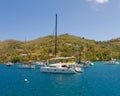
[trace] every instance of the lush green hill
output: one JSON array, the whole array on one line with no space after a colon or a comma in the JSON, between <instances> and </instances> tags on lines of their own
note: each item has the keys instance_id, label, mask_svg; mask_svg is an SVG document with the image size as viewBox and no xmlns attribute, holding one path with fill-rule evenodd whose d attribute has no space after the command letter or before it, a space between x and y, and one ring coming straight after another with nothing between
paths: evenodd
<instances>
[{"instance_id":1,"label":"lush green hill","mask_svg":"<svg viewBox=\"0 0 120 96\"><path fill-rule=\"evenodd\" d=\"M99 60L103 60L110 59L111 57L115 58L120 59L120 38L114 39L107 41L100 42L92 40L90 40L83 38L67 34L63 34L58 36L57 49L57 55L60 56L74 56L78 58L76 59L83 60L90 60L94 61ZM54 36L48 36L40 38L30 41L23 42L15 40L8 40L1 42L0 43L0 62L5 62L9 60L15 62L19 62L25 60L27 61L32 60L41 60L48 59L54 57ZM25 55L26 53L27 55L27 56Z\"/></svg>"}]
</instances>

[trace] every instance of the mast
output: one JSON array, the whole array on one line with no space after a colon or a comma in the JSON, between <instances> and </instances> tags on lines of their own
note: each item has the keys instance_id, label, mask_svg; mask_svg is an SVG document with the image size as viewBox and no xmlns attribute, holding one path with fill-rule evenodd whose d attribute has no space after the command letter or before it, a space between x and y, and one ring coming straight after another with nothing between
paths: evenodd
<instances>
[{"instance_id":1,"label":"mast","mask_svg":"<svg viewBox=\"0 0 120 96\"><path fill-rule=\"evenodd\" d=\"M57 15L56 13L55 20L55 58L57 54Z\"/></svg>"}]
</instances>

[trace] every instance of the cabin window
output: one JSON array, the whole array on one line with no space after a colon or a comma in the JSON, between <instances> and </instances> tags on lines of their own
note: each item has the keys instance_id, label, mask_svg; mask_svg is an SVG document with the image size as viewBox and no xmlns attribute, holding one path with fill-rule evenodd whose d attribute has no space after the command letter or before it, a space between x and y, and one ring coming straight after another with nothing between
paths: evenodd
<instances>
[{"instance_id":1,"label":"cabin window","mask_svg":"<svg viewBox=\"0 0 120 96\"><path fill-rule=\"evenodd\" d=\"M64 71L63 69L62 71Z\"/></svg>"},{"instance_id":2,"label":"cabin window","mask_svg":"<svg viewBox=\"0 0 120 96\"><path fill-rule=\"evenodd\" d=\"M62 67L67 67L67 65L62 65Z\"/></svg>"},{"instance_id":3,"label":"cabin window","mask_svg":"<svg viewBox=\"0 0 120 96\"><path fill-rule=\"evenodd\" d=\"M53 70L56 71L56 70L57 69Z\"/></svg>"}]
</instances>

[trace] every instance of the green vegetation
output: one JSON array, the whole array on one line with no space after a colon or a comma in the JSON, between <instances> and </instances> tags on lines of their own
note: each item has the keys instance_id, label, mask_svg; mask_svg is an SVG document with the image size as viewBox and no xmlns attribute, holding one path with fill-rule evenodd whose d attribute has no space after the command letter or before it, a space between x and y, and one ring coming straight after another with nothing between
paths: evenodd
<instances>
[{"instance_id":1,"label":"green vegetation","mask_svg":"<svg viewBox=\"0 0 120 96\"><path fill-rule=\"evenodd\" d=\"M65 34L58 36L57 53L58 56L74 56L78 58L76 59L83 60L100 61L107 60L111 59L111 57L115 58L120 59L120 38L114 39L107 41L102 41L104 42L98 41L90 40L83 38L79 38L81 37L73 36L68 34ZM54 57L54 36L50 36L52 35L41 38L38 38L38 39L26 42L23 42L15 40L8 40L1 42L0 43L0 62L7 62L8 60L14 62L20 62L32 60L42 60L49 59Z\"/></svg>"}]
</instances>

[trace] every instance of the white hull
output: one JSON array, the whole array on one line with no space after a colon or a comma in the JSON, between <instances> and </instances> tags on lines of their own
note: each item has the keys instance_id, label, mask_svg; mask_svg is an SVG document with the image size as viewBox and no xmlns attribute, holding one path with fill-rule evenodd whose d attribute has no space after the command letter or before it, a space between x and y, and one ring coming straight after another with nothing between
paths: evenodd
<instances>
[{"instance_id":1,"label":"white hull","mask_svg":"<svg viewBox=\"0 0 120 96\"><path fill-rule=\"evenodd\" d=\"M29 69L34 69L35 67L35 65L31 65L23 64L24 65L21 64L20 68Z\"/></svg>"},{"instance_id":2,"label":"white hull","mask_svg":"<svg viewBox=\"0 0 120 96\"><path fill-rule=\"evenodd\" d=\"M35 62L36 65L44 65L44 63L42 62Z\"/></svg>"},{"instance_id":3,"label":"white hull","mask_svg":"<svg viewBox=\"0 0 120 96\"><path fill-rule=\"evenodd\" d=\"M83 72L83 70L79 67L75 67L75 71L78 72Z\"/></svg>"},{"instance_id":4,"label":"white hull","mask_svg":"<svg viewBox=\"0 0 120 96\"><path fill-rule=\"evenodd\" d=\"M42 72L55 73L76 73L76 71L74 69L70 68L56 68L52 67L54 68L48 67L41 67L40 71Z\"/></svg>"},{"instance_id":5,"label":"white hull","mask_svg":"<svg viewBox=\"0 0 120 96\"><path fill-rule=\"evenodd\" d=\"M11 62L7 62L6 65L8 66L12 66L14 64Z\"/></svg>"},{"instance_id":6,"label":"white hull","mask_svg":"<svg viewBox=\"0 0 120 96\"><path fill-rule=\"evenodd\" d=\"M112 65L116 65L120 63L116 61L107 61L109 62L105 62L105 64Z\"/></svg>"}]
</instances>

